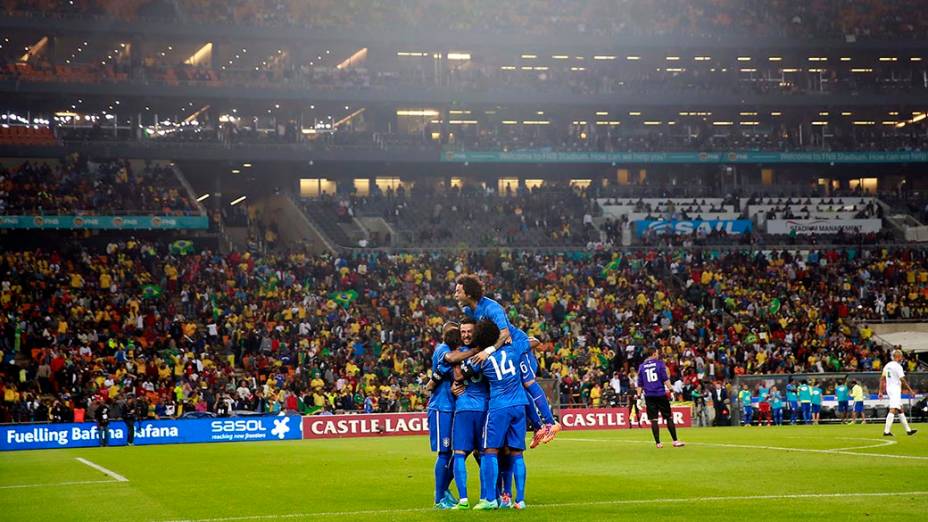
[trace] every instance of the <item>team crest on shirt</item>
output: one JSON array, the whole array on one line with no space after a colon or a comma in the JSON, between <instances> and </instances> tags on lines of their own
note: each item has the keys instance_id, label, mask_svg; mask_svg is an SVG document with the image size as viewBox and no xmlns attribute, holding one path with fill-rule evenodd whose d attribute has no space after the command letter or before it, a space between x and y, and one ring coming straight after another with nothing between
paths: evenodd
<instances>
[{"instance_id":1,"label":"team crest on shirt","mask_svg":"<svg viewBox=\"0 0 928 522\"><path fill-rule=\"evenodd\" d=\"M442 440L442 443L443 447L450 447L450 438L446 437L445 436Z\"/></svg>"}]
</instances>

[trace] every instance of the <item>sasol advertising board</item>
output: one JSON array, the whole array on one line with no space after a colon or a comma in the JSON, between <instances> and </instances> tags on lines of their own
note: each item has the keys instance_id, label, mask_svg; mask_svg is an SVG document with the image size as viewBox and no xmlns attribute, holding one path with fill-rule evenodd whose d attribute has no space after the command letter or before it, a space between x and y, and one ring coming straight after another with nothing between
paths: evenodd
<instances>
[{"instance_id":1,"label":"sasol advertising board","mask_svg":"<svg viewBox=\"0 0 928 522\"><path fill-rule=\"evenodd\" d=\"M748 220L637 220L635 224L635 232L640 237L651 234L663 234L690 235L694 233L702 233L709 234L715 232L723 232L730 235L749 233L752 229L752 222Z\"/></svg>"},{"instance_id":2,"label":"sasol advertising board","mask_svg":"<svg viewBox=\"0 0 928 522\"><path fill-rule=\"evenodd\" d=\"M302 440L302 425L300 416L267 416L230 418L144 421L135 425L135 445L218 442L229 442L275 440ZM0 450L5 451L29 449L45 449L99 446L101 434L94 423L72 423L68 424L29 424L0 426ZM111 422L108 428L110 446L127 445L127 428L123 422Z\"/></svg>"}]
</instances>

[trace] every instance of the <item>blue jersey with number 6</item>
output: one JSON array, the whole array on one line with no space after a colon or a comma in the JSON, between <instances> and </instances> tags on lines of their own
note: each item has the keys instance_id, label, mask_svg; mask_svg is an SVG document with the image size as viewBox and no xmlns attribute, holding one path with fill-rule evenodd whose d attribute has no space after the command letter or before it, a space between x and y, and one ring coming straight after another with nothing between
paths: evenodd
<instances>
[{"instance_id":1,"label":"blue jersey with number 6","mask_svg":"<svg viewBox=\"0 0 928 522\"><path fill-rule=\"evenodd\" d=\"M528 403L518 368L521 352L511 344L507 344L489 356L480 369L489 384L490 391L489 410L519 406L524 406Z\"/></svg>"}]
</instances>

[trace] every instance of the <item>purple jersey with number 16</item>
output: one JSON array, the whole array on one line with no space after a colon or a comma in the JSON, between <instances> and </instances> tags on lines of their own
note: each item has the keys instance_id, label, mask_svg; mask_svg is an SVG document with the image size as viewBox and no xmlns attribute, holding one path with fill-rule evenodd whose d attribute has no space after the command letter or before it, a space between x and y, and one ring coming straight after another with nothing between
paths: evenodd
<instances>
[{"instance_id":1,"label":"purple jersey with number 16","mask_svg":"<svg viewBox=\"0 0 928 522\"><path fill-rule=\"evenodd\" d=\"M667 369L663 362L657 359L651 359L649 358L639 366L638 373L638 387L644 389L645 396L658 397L662 397L666 395L666 391L663 383L668 380Z\"/></svg>"}]
</instances>

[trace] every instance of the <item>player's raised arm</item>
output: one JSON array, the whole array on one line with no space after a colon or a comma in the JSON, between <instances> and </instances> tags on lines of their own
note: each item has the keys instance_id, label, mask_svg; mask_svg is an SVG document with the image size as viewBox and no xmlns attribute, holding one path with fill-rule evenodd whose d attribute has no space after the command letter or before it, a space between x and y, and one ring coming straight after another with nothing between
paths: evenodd
<instances>
[{"instance_id":1,"label":"player's raised arm","mask_svg":"<svg viewBox=\"0 0 928 522\"><path fill-rule=\"evenodd\" d=\"M474 356L481 351L479 347L475 347L465 351L459 351L449 352L444 355L444 361L449 364L457 364L466 360Z\"/></svg>"}]
</instances>

